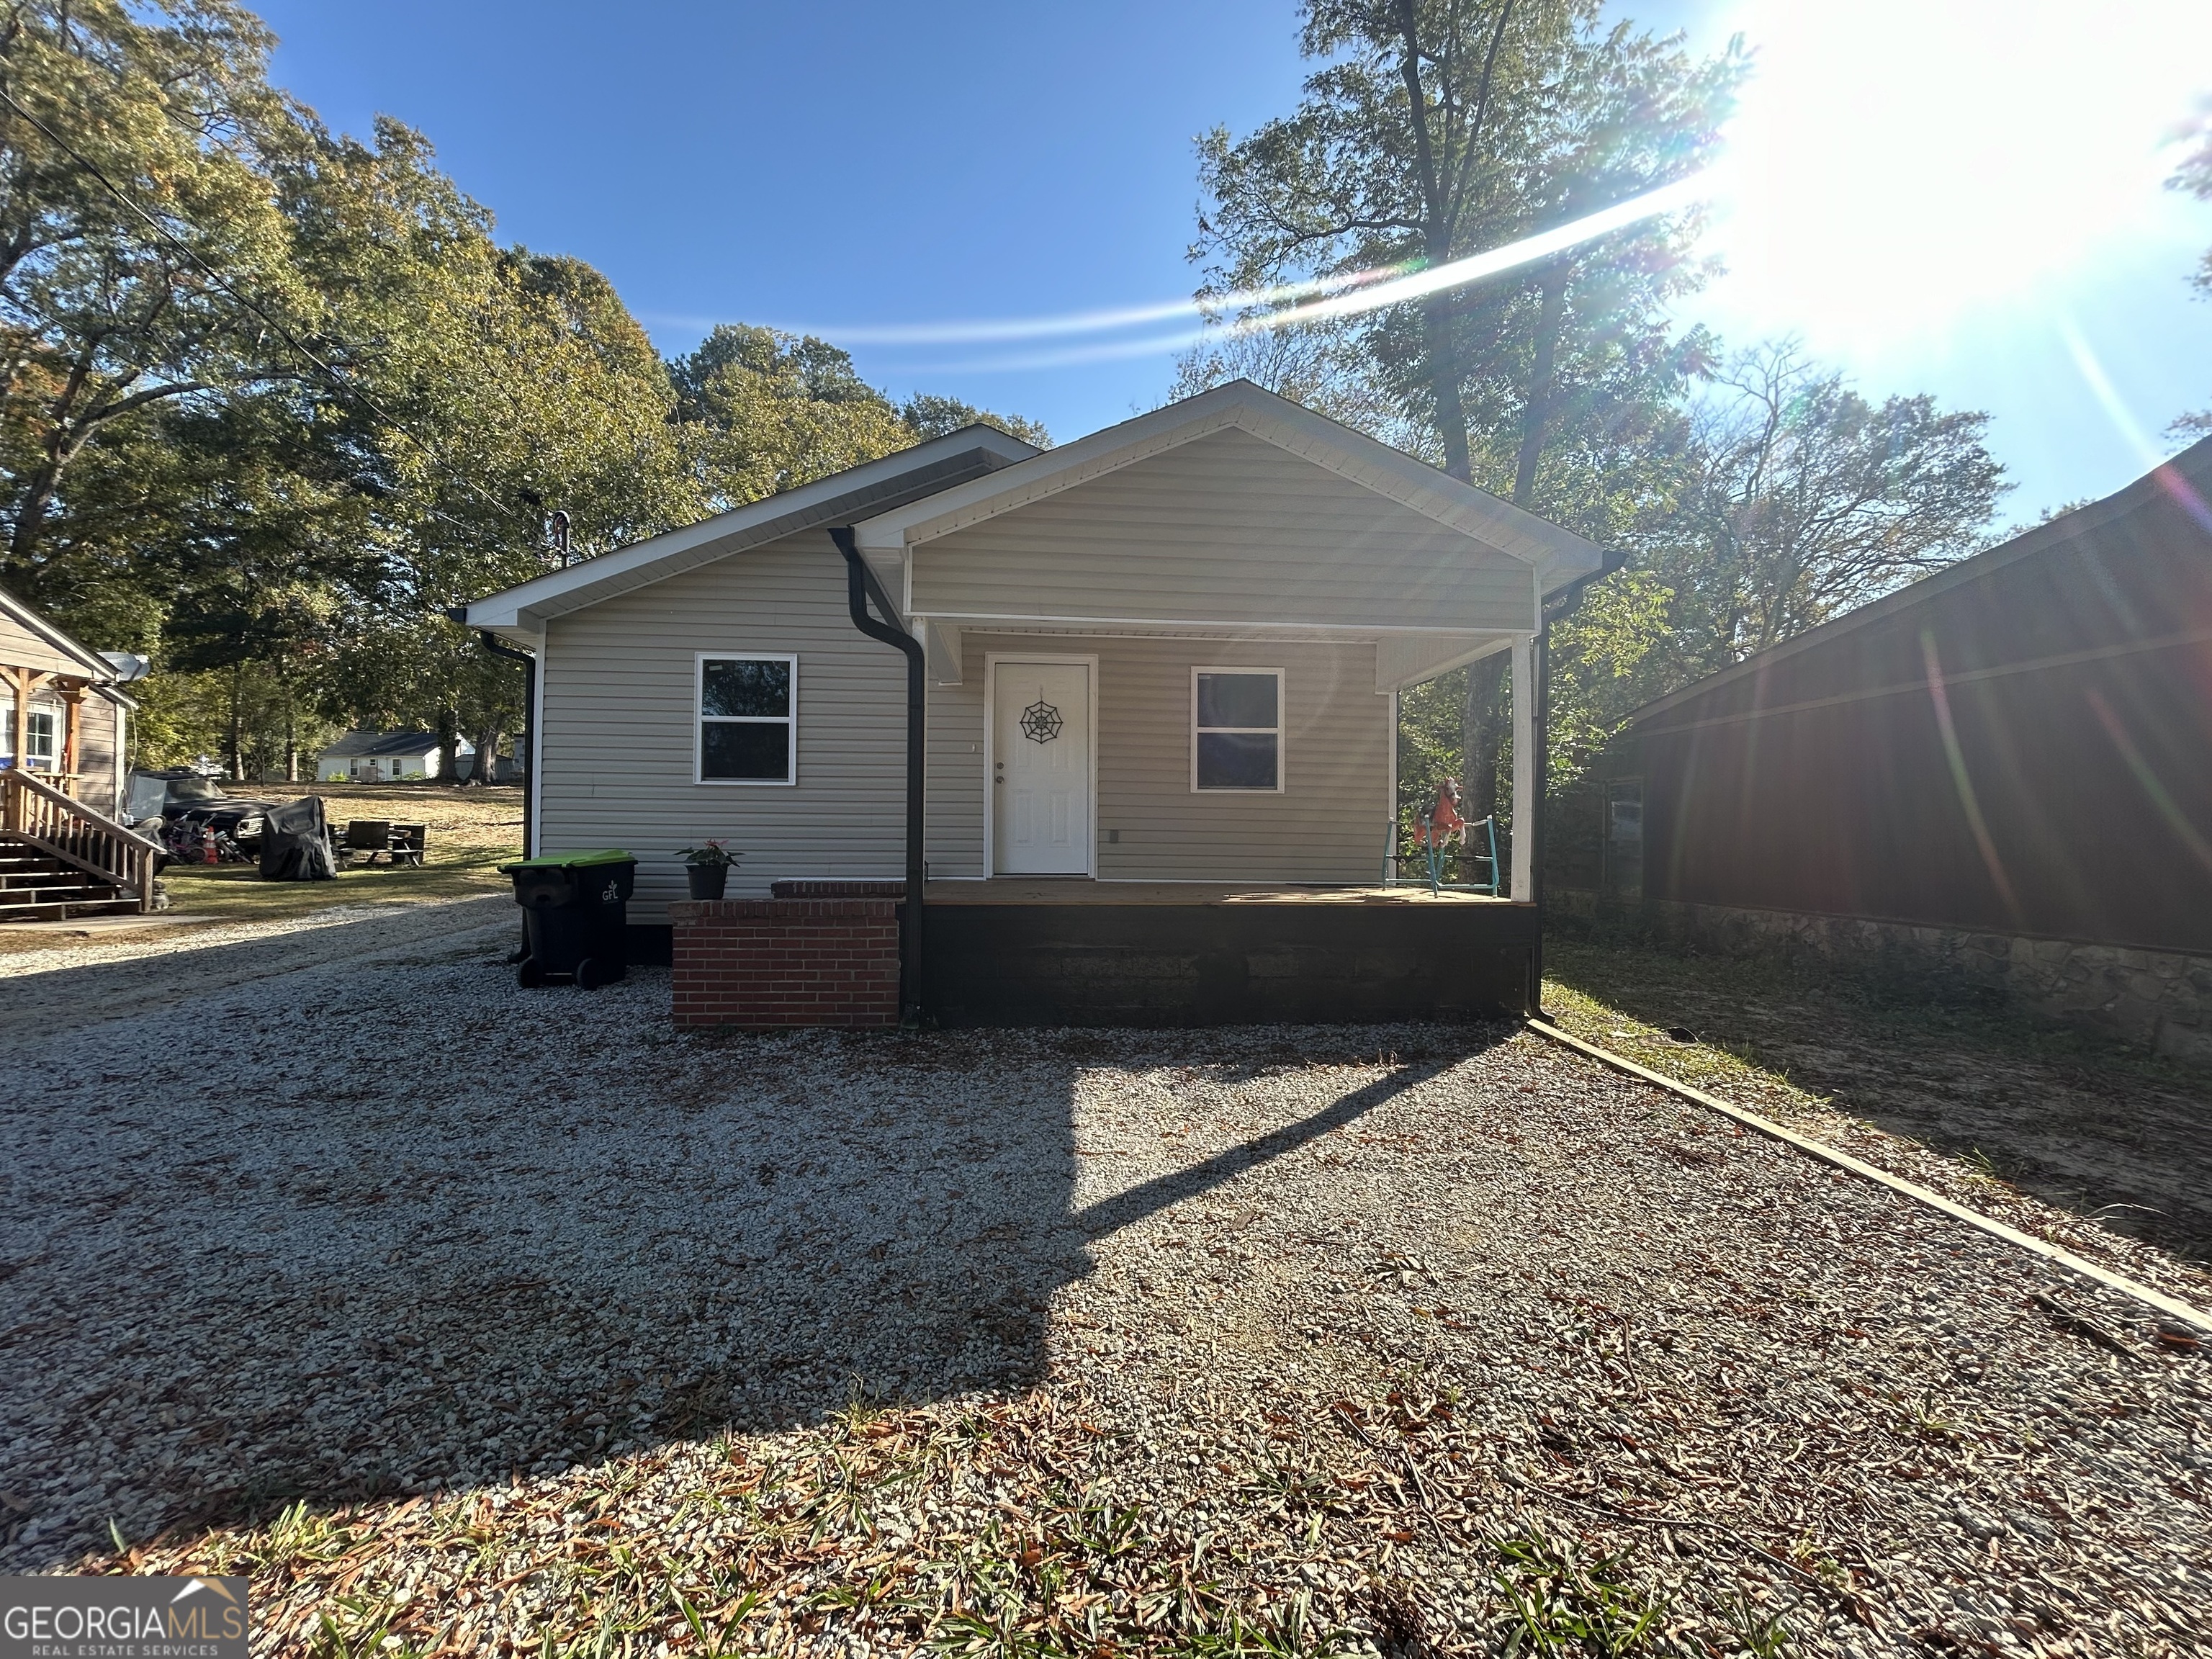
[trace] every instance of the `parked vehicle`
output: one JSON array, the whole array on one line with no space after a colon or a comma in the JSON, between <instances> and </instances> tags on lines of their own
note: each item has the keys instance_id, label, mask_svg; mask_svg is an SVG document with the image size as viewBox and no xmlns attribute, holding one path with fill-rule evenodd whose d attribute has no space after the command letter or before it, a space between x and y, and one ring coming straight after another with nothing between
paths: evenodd
<instances>
[{"instance_id":1,"label":"parked vehicle","mask_svg":"<svg viewBox=\"0 0 2212 1659\"><path fill-rule=\"evenodd\" d=\"M220 781L185 768L164 771L133 770L126 796L126 822L162 841L179 861L201 861L209 830L215 833L219 859L253 858L262 834L265 816L276 805L264 799L228 795Z\"/></svg>"}]
</instances>

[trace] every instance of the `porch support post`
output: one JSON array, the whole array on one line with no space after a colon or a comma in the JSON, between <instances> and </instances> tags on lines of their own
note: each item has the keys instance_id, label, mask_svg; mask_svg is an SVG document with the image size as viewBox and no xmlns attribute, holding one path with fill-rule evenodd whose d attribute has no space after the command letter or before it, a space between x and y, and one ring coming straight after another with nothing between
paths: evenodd
<instances>
[{"instance_id":1,"label":"porch support post","mask_svg":"<svg viewBox=\"0 0 2212 1659\"><path fill-rule=\"evenodd\" d=\"M27 773L27 754L29 707L32 690L40 675L32 669L17 667L9 670L9 679L13 699L12 726L10 742L11 765Z\"/></svg>"},{"instance_id":2,"label":"porch support post","mask_svg":"<svg viewBox=\"0 0 2212 1659\"><path fill-rule=\"evenodd\" d=\"M64 729L59 757L58 771L73 780L79 769L81 731L81 705L85 690L82 684L64 685L60 693L64 712ZM67 786L70 793L76 794L74 781Z\"/></svg>"},{"instance_id":3,"label":"porch support post","mask_svg":"<svg viewBox=\"0 0 2212 1659\"><path fill-rule=\"evenodd\" d=\"M1387 741L1389 764L1386 836L1382 876L1383 886L1393 887L1396 884L1398 865L1397 856L1400 780L1399 739L1401 708L1400 690L1393 689L1388 696L1389 732Z\"/></svg>"},{"instance_id":4,"label":"porch support post","mask_svg":"<svg viewBox=\"0 0 2212 1659\"><path fill-rule=\"evenodd\" d=\"M1535 666L1535 643L1533 636L1517 636L1511 647L1510 672L1513 754L1510 899L1528 902L1534 899L1534 858L1536 839L1538 755L1535 731L1538 698Z\"/></svg>"}]
</instances>

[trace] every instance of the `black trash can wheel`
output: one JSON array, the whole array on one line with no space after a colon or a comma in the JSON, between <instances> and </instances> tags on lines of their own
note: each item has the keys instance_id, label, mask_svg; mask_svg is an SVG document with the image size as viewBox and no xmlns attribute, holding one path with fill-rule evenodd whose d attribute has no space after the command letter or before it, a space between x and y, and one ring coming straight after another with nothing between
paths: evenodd
<instances>
[{"instance_id":1,"label":"black trash can wheel","mask_svg":"<svg viewBox=\"0 0 2212 1659\"><path fill-rule=\"evenodd\" d=\"M535 957L526 957L522 960L517 973L517 980L520 986L525 988L533 988L542 986L545 980L544 971Z\"/></svg>"},{"instance_id":2,"label":"black trash can wheel","mask_svg":"<svg viewBox=\"0 0 2212 1659\"><path fill-rule=\"evenodd\" d=\"M594 958L586 957L578 963L574 971L574 983L580 988L589 990L599 988L609 981L609 976L605 975L600 963Z\"/></svg>"}]
</instances>

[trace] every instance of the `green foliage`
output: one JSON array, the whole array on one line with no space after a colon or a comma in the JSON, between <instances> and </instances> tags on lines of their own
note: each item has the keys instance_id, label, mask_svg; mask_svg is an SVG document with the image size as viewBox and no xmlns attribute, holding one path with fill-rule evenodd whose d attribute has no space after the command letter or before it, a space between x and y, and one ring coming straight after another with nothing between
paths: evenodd
<instances>
[{"instance_id":1,"label":"green foliage","mask_svg":"<svg viewBox=\"0 0 2212 1659\"><path fill-rule=\"evenodd\" d=\"M1675 331L1668 310L1711 274L1694 251L1702 221L1694 210L1649 221L1532 266L1358 319L1208 338L1179 365L1179 396L1241 374L1427 459L1604 545L1629 552L1629 568L1594 588L1552 635L1550 781L1577 777L1641 703L1974 550L2003 483L1981 441L1985 416L1942 411L1924 396L1871 403L1784 343L1728 359L1704 331ZM1308 0L1301 45L1315 65L1296 110L1238 140L1219 129L1200 140L1202 297L1309 277L1430 266L1507 243L1692 173L1710 161L1749 63L1739 44L1705 59L1625 23L1608 23L1593 0L1417 0L1403 7ZM1469 817L1504 807L1511 690L1499 655L1407 690L1401 699L1400 807L1410 815L1447 775L1465 780Z\"/></svg>"},{"instance_id":2,"label":"green foliage","mask_svg":"<svg viewBox=\"0 0 2212 1659\"><path fill-rule=\"evenodd\" d=\"M1551 710L1548 735L1549 782L1556 788L1580 778L1638 708L1674 688L1669 646L1674 635L1674 594L1653 572L1629 568L1591 586L1577 611L1553 626L1548 637Z\"/></svg>"},{"instance_id":3,"label":"green foliage","mask_svg":"<svg viewBox=\"0 0 2212 1659\"><path fill-rule=\"evenodd\" d=\"M587 557L981 419L1042 444L1041 428L927 395L896 407L830 344L732 326L667 364L600 273L575 259L498 244L490 214L442 174L423 136L380 118L368 141L335 136L265 81L272 35L234 0L23 0L0 40L0 579L93 644L155 655L136 730L142 760L222 753L235 769L280 771L339 724L422 726L493 752L521 720L522 674L447 618L447 610L548 568L547 514L565 511L573 552Z\"/></svg>"},{"instance_id":4,"label":"green foliage","mask_svg":"<svg viewBox=\"0 0 2212 1659\"><path fill-rule=\"evenodd\" d=\"M901 408L860 378L848 353L820 339L737 324L717 326L693 352L670 365L686 457L701 491L716 510L755 501L981 421L1043 447L1050 441L1037 423L989 414L955 398L916 394Z\"/></svg>"},{"instance_id":5,"label":"green foliage","mask_svg":"<svg viewBox=\"0 0 2212 1659\"><path fill-rule=\"evenodd\" d=\"M1942 412L1926 395L1870 404L1836 374L1808 362L1792 342L1748 351L1713 373L1711 391L1698 405L1674 503L1646 536L1647 559L1677 596L1673 620L1680 677L1695 678L1771 646L1976 550L2004 484L2002 468L1983 447L1985 415Z\"/></svg>"},{"instance_id":6,"label":"green foliage","mask_svg":"<svg viewBox=\"0 0 2212 1659\"><path fill-rule=\"evenodd\" d=\"M1665 1603L1647 1599L1628 1578L1620 1557L1588 1557L1571 1546L1557 1545L1533 1534L1495 1541L1500 1564L1492 1580L1510 1609L1499 1632L1500 1651L1508 1656L1589 1656L1593 1659L1611 1659L1658 1650L1665 1638Z\"/></svg>"}]
</instances>

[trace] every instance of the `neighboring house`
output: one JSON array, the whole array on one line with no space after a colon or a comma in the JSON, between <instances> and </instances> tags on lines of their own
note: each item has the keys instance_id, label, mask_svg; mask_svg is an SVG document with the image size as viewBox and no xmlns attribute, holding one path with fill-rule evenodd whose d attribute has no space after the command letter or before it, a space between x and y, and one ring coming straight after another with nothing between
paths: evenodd
<instances>
[{"instance_id":1,"label":"neighboring house","mask_svg":"<svg viewBox=\"0 0 2212 1659\"><path fill-rule=\"evenodd\" d=\"M1285 888L1382 890L1395 851L1395 707L1402 689L1491 652L1513 652L1524 685L1545 601L1601 569L1600 550L1479 489L1241 381L1046 452L978 426L536 580L467 607L467 623L533 656L528 830L533 852L620 846L641 859L632 921L665 926L684 886L677 850L718 837L742 855L732 893L765 896L777 880L897 879L919 853L927 867L929 966L909 962L909 1001L949 1005L994 975L1006 994L1045 995L1026 963L1137 960L1152 947L1166 978L1297 976L1289 920L1223 969L1170 936L1226 940L1237 927L1221 904ZM1510 902L1457 907L1441 975L1463 987L1480 958L1484 1007L1524 1005L1535 933L1527 836L1517 851ZM1516 822L1534 822L1534 699L1519 699ZM917 639L921 775L908 776L909 684L899 641ZM1339 904L1334 928L1385 929L1375 913L1408 906ZM1091 943L1011 942L1017 909L1047 934L1073 928ZM875 594L869 635L855 619L863 586ZM1063 980L1060 1012L1091 995Z\"/></svg>"},{"instance_id":2,"label":"neighboring house","mask_svg":"<svg viewBox=\"0 0 2212 1659\"><path fill-rule=\"evenodd\" d=\"M1828 949L1937 963L2037 1009L2106 1024L2171 1054L2212 1054L2212 440L2204 441L2109 498L2080 508L1644 708L1601 761L1592 793L1553 811L1552 877L1711 939L1797 937Z\"/></svg>"},{"instance_id":3,"label":"neighboring house","mask_svg":"<svg viewBox=\"0 0 2212 1659\"><path fill-rule=\"evenodd\" d=\"M314 772L318 781L380 782L434 779L441 775L441 744L436 734L421 732L380 732L354 730L344 734L319 754ZM473 767L474 745L463 739L456 744L457 774L467 777Z\"/></svg>"},{"instance_id":4,"label":"neighboring house","mask_svg":"<svg viewBox=\"0 0 2212 1659\"><path fill-rule=\"evenodd\" d=\"M112 908L143 908L152 903L154 843L131 835L119 824L128 715L137 706L120 686L143 675L145 659L122 653L103 653L82 645L26 604L0 591L0 921L44 920Z\"/></svg>"},{"instance_id":5,"label":"neighboring house","mask_svg":"<svg viewBox=\"0 0 2212 1659\"><path fill-rule=\"evenodd\" d=\"M0 765L21 765L105 816L114 817L120 805L128 714L137 706L119 687L144 673L144 659L119 653L103 653L82 645L22 602L0 590Z\"/></svg>"}]
</instances>

